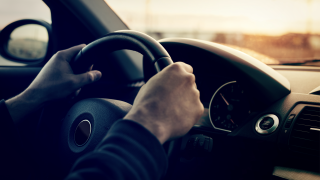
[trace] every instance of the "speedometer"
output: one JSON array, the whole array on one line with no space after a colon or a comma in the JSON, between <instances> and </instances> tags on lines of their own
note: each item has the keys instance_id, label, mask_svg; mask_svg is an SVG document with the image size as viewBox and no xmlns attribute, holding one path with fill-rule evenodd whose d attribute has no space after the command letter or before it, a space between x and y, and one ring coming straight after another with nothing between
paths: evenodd
<instances>
[{"instance_id":1,"label":"speedometer","mask_svg":"<svg viewBox=\"0 0 320 180\"><path fill-rule=\"evenodd\" d=\"M231 132L243 123L244 119L250 114L250 108L247 100L245 96L244 91L236 81L232 81L222 85L221 87L217 89L211 99L209 107L209 115L212 126L217 129L224 131Z\"/></svg>"}]
</instances>

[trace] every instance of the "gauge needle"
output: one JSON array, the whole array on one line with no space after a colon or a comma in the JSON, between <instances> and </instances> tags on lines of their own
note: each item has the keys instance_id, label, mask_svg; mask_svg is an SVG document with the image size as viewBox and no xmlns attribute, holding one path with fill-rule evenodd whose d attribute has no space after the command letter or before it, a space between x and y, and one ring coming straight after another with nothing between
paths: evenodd
<instances>
[{"instance_id":1,"label":"gauge needle","mask_svg":"<svg viewBox=\"0 0 320 180\"><path fill-rule=\"evenodd\" d=\"M227 105L229 106L229 104L222 94L221 92L220 94L221 96Z\"/></svg>"},{"instance_id":2,"label":"gauge needle","mask_svg":"<svg viewBox=\"0 0 320 180\"><path fill-rule=\"evenodd\" d=\"M221 92L220 94L221 96L227 105L229 106L229 104L222 94ZM234 122L230 117L230 121L234 124L236 124Z\"/></svg>"}]
</instances>

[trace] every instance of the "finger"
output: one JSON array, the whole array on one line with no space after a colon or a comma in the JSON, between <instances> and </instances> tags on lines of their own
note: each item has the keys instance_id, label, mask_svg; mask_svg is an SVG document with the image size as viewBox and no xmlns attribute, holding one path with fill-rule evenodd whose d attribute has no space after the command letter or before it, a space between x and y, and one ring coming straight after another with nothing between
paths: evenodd
<instances>
[{"instance_id":1,"label":"finger","mask_svg":"<svg viewBox=\"0 0 320 180\"><path fill-rule=\"evenodd\" d=\"M91 65L90 68L88 68L87 72L92 71L94 65Z\"/></svg>"},{"instance_id":2,"label":"finger","mask_svg":"<svg viewBox=\"0 0 320 180\"><path fill-rule=\"evenodd\" d=\"M64 59L68 62L70 62L73 57L76 56L76 55L80 50L86 46L85 44L79 44L81 45L74 46L70 48L65 50L62 50L59 52L63 53Z\"/></svg>"},{"instance_id":3,"label":"finger","mask_svg":"<svg viewBox=\"0 0 320 180\"><path fill-rule=\"evenodd\" d=\"M90 72L92 70L94 65L91 65L91 67L89 69Z\"/></svg>"},{"instance_id":4,"label":"finger","mask_svg":"<svg viewBox=\"0 0 320 180\"><path fill-rule=\"evenodd\" d=\"M185 70L189 73L193 73L193 69L192 66L183 62L176 62L176 63L181 65L183 68Z\"/></svg>"},{"instance_id":5,"label":"finger","mask_svg":"<svg viewBox=\"0 0 320 180\"><path fill-rule=\"evenodd\" d=\"M100 71L94 70L95 71L91 71L84 73L76 75L75 76L75 84L76 82L75 88L77 89L89 84L97 81L101 78L102 74Z\"/></svg>"},{"instance_id":6,"label":"finger","mask_svg":"<svg viewBox=\"0 0 320 180\"><path fill-rule=\"evenodd\" d=\"M79 88L75 93L74 91L74 96L71 98L73 99L78 96L81 90L81 88Z\"/></svg>"}]
</instances>

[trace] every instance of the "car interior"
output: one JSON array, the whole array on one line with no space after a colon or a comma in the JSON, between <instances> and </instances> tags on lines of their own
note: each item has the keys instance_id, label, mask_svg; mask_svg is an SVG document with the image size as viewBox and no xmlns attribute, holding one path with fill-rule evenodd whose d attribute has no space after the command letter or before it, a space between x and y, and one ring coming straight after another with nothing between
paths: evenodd
<instances>
[{"instance_id":1,"label":"car interior","mask_svg":"<svg viewBox=\"0 0 320 180\"><path fill-rule=\"evenodd\" d=\"M129 28L107 1L99 0L43 0L50 10L51 23L37 19L21 19L10 23L0 31L0 99L8 99L18 94L28 87L44 65L56 52L83 43L88 44L74 59L71 64L75 73L85 72L94 63L93 69L101 70L103 76L99 81L82 88L80 94L74 99L66 99L49 104L29 117L30 123L21 125L19 129L24 149L30 160L30 179L62 179L66 176L76 159L92 150L105 135L115 121L123 117L129 111L138 92L148 79L173 62L184 62L193 66L197 87L201 93L200 98L205 109L201 118L185 136L165 143L163 146L169 158L169 165L165 179L215 179L219 180L240 179L270 180L293 179L320 179L320 72L319 59L308 60L306 66L304 62L276 64L266 64L254 57L224 44L191 38L174 37L157 40L141 32ZM47 35L47 42L44 48L44 53L31 54L23 51L14 50L11 46L22 43L14 39L14 32L23 26L40 26Z\"/></svg>"}]
</instances>

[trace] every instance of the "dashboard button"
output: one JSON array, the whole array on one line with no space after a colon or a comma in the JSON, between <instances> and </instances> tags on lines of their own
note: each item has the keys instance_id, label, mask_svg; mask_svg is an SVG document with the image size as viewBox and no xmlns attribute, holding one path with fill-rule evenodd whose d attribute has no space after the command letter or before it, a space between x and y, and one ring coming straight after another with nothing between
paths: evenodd
<instances>
[{"instance_id":1,"label":"dashboard button","mask_svg":"<svg viewBox=\"0 0 320 180\"><path fill-rule=\"evenodd\" d=\"M272 114L267 114L259 118L257 122L256 121L255 130L260 134L269 134L275 131L277 128L279 124L279 119L276 115Z\"/></svg>"},{"instance_id":2,"label":"dashboard button","mask_svg":"<svg viewBox=\"0 0 320 180\"><path fill-rule=\"evenodd\" d=\"M91 133L91 124L89 120L85 119L86 120L82 120L78 125L75 131L74 138L74 140L77 146L83 146L87 142L90 137Z\"/></svg>"},{"instance_id":3,"label":"dashboard button","mask_svg":"<svg viewBox=\"0 0 320 180\"><path fill-rule=\"evenodd\" d=\"M295 116L295 114L291 114L288 118L285 125L285 128L290 128L291 125Z\"/></svg>"},{"instance_id":4,"label":"dashboard button","mask_svg":"<svg viewBox=\"0 0 320 180\"><path fill-rule=\"evenodd\" d=\"M294 119L295 115L296 114L291 114L288 119L288 121L292 121Z\"/></svg>"},{"instance_id":5,"label":"dashboard button","mask_svg":"<svg viewBox=\"0 0 320 180\"><path fill-rule=\"evenodd\" d=\"M273 126L274 122L273 118L269 117L265 117L264 120L263 118L259 125L262 130L267 130L271 128Z\"/></svg>"}]
</instances>

